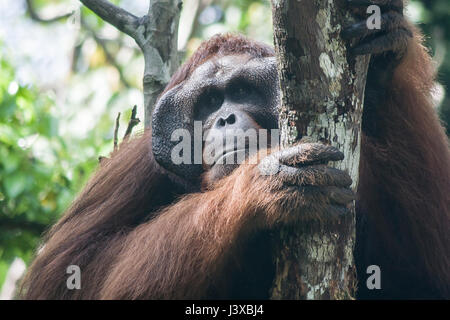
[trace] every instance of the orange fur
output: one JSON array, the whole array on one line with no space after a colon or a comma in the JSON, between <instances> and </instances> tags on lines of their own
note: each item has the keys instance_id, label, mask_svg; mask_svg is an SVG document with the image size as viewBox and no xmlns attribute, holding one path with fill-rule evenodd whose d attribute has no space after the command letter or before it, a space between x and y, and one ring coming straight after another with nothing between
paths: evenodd
<instances>
[{"instance_id":1,"label":"orange fur","mask_svg":"<svg viewBox=\"0 0 450 320\"><path fill-rule=\"evenodd\" d=\"M434 72L430 57L422 44L422 37L416 29L415 34L409 45L407 55L396 69L384 102L377 107L377 127L381 134L377 140L363 136L360 167L359 205L366 214L375 239L376 248L372 245L372 256L367 263L381 264L381 269L386 276L384 283L399 281L410 282L413 289L413 282L420 279L427 283L427 287L435 288L432 293L421 287L422 293L412 290L408 293L413 297L450 297L450 152L448 146L448 140L433 107L431 96L434 78ZM365 270L360 270L360 274L365 274Z\"/></svg>"}]
</instances>

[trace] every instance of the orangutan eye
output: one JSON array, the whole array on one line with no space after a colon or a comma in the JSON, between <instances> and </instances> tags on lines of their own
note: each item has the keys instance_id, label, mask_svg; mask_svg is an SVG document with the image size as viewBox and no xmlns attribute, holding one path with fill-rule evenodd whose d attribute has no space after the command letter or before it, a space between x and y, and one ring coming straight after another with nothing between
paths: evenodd
<instances>
[{"instance_id":1,"label":"orangutan eye","mask_svg":"<svg viewBox=\"0 0 450 320\"><path fill-rule=\"evenodd\" d=\"M211 107L216 107L220 104L222 103L222 98L216 93L210 93L208 97L208 103L210 106Z\"/></svg>"},{"instance_id":2,"label":"orangutan eye","mask_svg":"<svg viewBox=\"0 0 450 320\"><path fill-rule=\"evenodd\" d=\"M209 109L219 109L223 102L223 95L219 92L214 90L207 93L206 98L204 102L204 106Z\"/></svg>"},{"instance_id":3,"label":"orangutan eye","mask_svg":"<svg viewBox=\"0 0 450 320\"><path fill-rule=\"evenodd\" d=\"M222 106L224 99L223 93L218 90L214 89L209 89L202 94L199 98L195 105L194 110L194 117L197 119L205 119L208 115L217 111Z\"/></svg>"},{"instance_id":4,"label":"orangutan eye","mask_svg":"<svg viewBox=\"0 0 450 320\"><path fill-rule=\"evenodd\" d=\"M232 97L236 100L244 100L250 97L251 96L259 95L258 89L256 88L254 84L250 83L247 81L241 80L237 80L230 86L229 91Z\"/></svg>"}]
</instances>

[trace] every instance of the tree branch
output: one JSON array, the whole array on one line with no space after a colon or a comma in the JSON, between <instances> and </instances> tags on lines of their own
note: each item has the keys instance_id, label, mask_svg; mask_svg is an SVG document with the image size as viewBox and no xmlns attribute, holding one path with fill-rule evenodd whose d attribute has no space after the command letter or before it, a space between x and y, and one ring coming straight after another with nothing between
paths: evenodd
<instances>
[{"instance_id":1,"label":"tree branch","mask_svg":"<svg viewBox=\"0 0 450 320\"><path fill-rule=\"evenodd\" d=\"M41 235L50 225L51 224L45 224L33 221L29 221L22 218L15 218L13 219L5 217L0 217L0 229L5 230L11 231L12 230L25 230L37 235Z\"/></svg>"},{"instance_id":2,"label":"tree branch","mask_svg":"<svg viewBox=\"0 0 450 320\"><path fill-rule=\"evenodd\" d=\"M129 122L125 133L124 138L125 139L130 135L134 127L135 126L140 123L140 119L138 118L136 118L137 110L137 105L133 105L135 106L133 107L131 117Z\"/></svg>"},{"instance_id":3,"label":"tree branch","mask_svg":"<svg viewBox=\"0 0 450 320\"><path fill-rule=\"evenodd\" d=\"M140 123L140 119L136 117L137 113L137 105L134 105L130 119L125 133L123 139L124 140L128 139L133 129L136 125ZM114 134L114 146L113 151L116 151L118 148L118 138L119 122L121 114L119 111L117 118L116 119ZM110 160L110 158L102 156L99 156L98 159L99 163L103 164Z\"/></svg>"},{"instance_id":4,"label":"tree branch","mask_svg":"<svg viewBox=\"0 0 450 320\"><path fill-rule=\"evenodd\" d=\"M148 14L139 18L105 0L80 0L83 4L95 13L101 18L133 38L141 49L144 55L145 65L143 83L144 101L145 119L144 124L147 129L150 126L153 107L156 103L157 98L164 88L177 68L180 61L177 48L178 26L179 17L182 6L182 0L154 0L150 1Z\"/></svg>"},{"instance_id":5,"label":"tree branch","mask_svg":"<svg viewBox=\"0 0 450 320\"><path fill-rule=\"evenodd\" d=\"M134 38L136 38L136 29L139 23L139 19L135 16L127 11L113 4L106 0L80 0L85 6L95 13L101 18L107 22L114 26L119 30L125 33Z\"/></svg>"},{"instance_id":6,"label":"tree branch","mask_svg":"<svg viewBox=\"0 0 450 320\"><path fill-rule=\"evenodd\" d=\"M116 117L116 121L114 133L114 152L117 149L118 145L118 136L119 122L121 114L119 111L117 118Z\"/></svg>"},{"instance_id":7,"label":"tree branch","mask_svg":"<svg viewBox=\"0 0 450 320\"><path fill-rule=\"evenodd\" d=\"M68 13L58 16L54 16L56 17L45 19L47 18L42 18L36 11L32 0L26 0L27 8L27 10L32 20L34 20L41 23L47 24L55 22L69 18L73 13L73 12Z\"/></svg>"}]
</instances>

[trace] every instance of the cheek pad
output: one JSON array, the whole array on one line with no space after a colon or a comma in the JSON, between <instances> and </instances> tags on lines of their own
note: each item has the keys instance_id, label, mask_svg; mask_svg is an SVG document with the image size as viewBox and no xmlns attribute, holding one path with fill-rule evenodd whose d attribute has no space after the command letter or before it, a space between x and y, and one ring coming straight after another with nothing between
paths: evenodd
<instances>
[{"instance_id":1,"label":"cheek pad","mask_svg":"<svg viewBox=\"0 0 450 320\"><path fill-rule=\"evenodd\" d=\"M181 177L191 181L198 180L203 171L202 164L193 164L194 146L193 102L189 94L178 85L170 90L158 101L153 112L152 119L152 151L157 162L163 167L173 173ZM173 148L181 142L181 139L176 141L171 141L172 133L178 129L184 129L189 133L191 142L191 162L187 164L183 163L179 164L175 164L172 160L171 156Z\"/></svg>"}]
</instances>

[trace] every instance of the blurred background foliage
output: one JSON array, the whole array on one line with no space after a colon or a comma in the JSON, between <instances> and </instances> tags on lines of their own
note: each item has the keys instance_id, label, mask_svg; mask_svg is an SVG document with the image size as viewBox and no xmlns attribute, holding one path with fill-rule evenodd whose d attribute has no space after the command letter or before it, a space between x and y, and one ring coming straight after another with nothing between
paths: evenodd
<instances>
[{"instance_id":1,"label":"blurred background foliage","mask_svg":"<svg viewBox=\"0 0 450 320\"><path fill-rule=\"evenodd\" d=\"M142 78L143 70L143 59L134 41L107 24L75 0L0 0L0 289L13 259L19 258L28 263L38 246L41 234L60 216L97 165L99 156L107 156L113 147L114 122L118 112L122 113L119 137L123 135L133 105L138 105L138 116L143 120ZM269 0L185 0L179 30L179 49L189 56L203 40L219 32L237 31L259 40L272 43L271 13ZM436 88L436 105L450 133L450 96L444 93L450 86L450 2L446 0L428 0L424 1L410 1L407 12L411 19L421 27L427 36L427 42L439 69L439 84ZM147 12L147 1L122 0L113 2L139 16Z\"/></svg>"}]
</instances>

